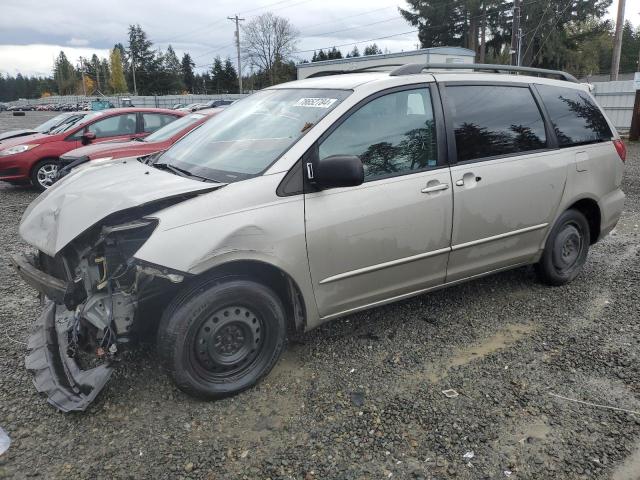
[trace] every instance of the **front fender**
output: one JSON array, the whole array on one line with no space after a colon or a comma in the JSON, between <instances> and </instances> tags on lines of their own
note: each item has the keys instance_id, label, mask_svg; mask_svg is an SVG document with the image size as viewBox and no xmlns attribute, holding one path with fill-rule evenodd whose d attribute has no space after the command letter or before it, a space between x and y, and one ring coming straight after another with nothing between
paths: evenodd
<instances>
[{"instance_id":1,"label":"front fender","mask_svg":"<svg viewBox=\"0 0 640 480\"><path fill-rule=\"evenodd\" d=\"M307 313L307 326L315 325L317 318L317 308L313 293L308 265L304 224L304 202L302 196L281 198L277 197L274 192L268 202L263 202L252 207L238 205L233 211L219 212L216 216L177 226L172 224L177 212L187 209L200 209L209 212L214 211L215 207L207 208L211 203L231 205L225 201L232 191L224 192L230 186L217 192L171 208L166 211L172 218L165 222L164 211L154 215L160 222L158 227L135 255L135 259L193 275L198 275L230 262L241 261L255 261L271 265L288 274L298 286L303 296Z\"/></svg>"}]
</instances>

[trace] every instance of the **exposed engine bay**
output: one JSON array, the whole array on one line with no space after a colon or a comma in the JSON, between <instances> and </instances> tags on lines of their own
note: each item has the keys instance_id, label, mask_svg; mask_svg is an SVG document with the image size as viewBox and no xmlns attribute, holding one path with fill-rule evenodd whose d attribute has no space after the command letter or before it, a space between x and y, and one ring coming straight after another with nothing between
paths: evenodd
<instances>
[{"instance_id":1,"label":"exposed engine bay","mask_svg":"<svg viewBox=\"0 0 640 480\"><path fill-rule=\"evenodd\" d=\"M133 256L157 226L156 220L142 217L145 209L134 209L112 215L78 237L53 257L40 251L35 255L18 255L13 258L13 263L25 281L40 291L46 303L45 310L36 323L36 328L29 340L26 366L34 375L34 384L39 392L45 394L52 405L65 412L83 410L91 403L111 376L114 361L120 351L133 341L145 326L140 320L142 307L153 303L184 280L184 275L138 261ZM175 203L178 199L161 204Z\"/></svg>"}]
</instances>

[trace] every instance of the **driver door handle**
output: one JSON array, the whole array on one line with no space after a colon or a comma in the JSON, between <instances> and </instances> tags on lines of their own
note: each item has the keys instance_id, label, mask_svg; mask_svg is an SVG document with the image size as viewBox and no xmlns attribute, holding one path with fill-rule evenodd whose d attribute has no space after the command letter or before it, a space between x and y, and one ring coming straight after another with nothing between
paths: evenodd
<instances>
[{"instance_id":1,"label":"driver door handle","mask_svg":"<svg viewBox=\"0 0 640 480\"><path fill-rule=\"evenodd\" d=\"M449 188L449 184L440 183L435 185L426 187L421 190L422 193L429 193L443 190L447 190Z\"/></svg>"}]
</instances>

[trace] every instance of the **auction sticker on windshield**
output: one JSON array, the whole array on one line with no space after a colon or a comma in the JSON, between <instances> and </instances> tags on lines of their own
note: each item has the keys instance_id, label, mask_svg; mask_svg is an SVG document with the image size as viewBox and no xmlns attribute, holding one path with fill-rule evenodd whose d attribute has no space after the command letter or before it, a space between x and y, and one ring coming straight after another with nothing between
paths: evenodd
<instances>
[{"instance_id":1,"label":"auction sticker on windshield","mask_svg":"<svg viewBox=\"0 0 640 480\"><path fill-rule=\"evenodd\" d=\"M328 108L338 100L335 98L323 98L313 97L311 98L302 98L297 101L293 106L300 107L324 108Z\"/></svg>"}]
</instances>

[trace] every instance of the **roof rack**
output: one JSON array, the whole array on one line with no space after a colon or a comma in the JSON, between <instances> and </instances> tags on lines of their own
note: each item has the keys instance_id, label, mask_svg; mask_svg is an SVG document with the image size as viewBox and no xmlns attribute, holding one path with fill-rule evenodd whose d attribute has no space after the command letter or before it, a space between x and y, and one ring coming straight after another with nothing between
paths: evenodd
<instances>
[{"instance_id":1,"label":"roof rack","mask_svg":"<svg viewBox=\"0 0 640 480\"><path fill-rule=\"evenodd\" d=\"M450 63L430 63L422 64L415 63L411 64L406 64L393 70L389 76L397 76L415 74L421 73L424 69L446 69L484 71L491 71L496 73L505 72L535 74L539 76L548 76L559 77L563 80L576 83L580 83L575 77L568 73L561 71L530 67L492 64L472 64Z\"/></svg>"},{"instance_id":2,"label":"roof rack","mask_svg":"<svg viewBox=\"0 0 640 480\"><path fill-rule=\"evenodd\" d=\"M409 66L406 64L397 63L393 64L385 64L369 66L356 69L344 70L325 70L314 73L305 78L310 78L326 76L353 73L359 73L369 71L383 70L386 67L396 67ZM400 70L399 68L392 71Z\"/></svg>"}]
</instances>

